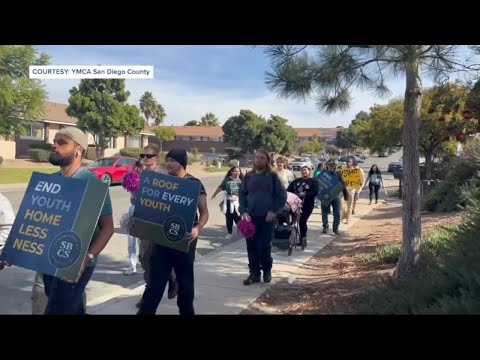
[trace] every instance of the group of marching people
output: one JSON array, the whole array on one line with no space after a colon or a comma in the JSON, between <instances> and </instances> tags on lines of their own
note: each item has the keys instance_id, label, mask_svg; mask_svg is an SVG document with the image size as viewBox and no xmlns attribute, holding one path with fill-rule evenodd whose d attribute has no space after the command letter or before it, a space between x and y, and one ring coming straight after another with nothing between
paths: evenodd
<instances>
[{"instance_id":1,"label":"group of marching people","mask_svg":"<svg viewBox=\"0 0 480 360\"><path fill-rule=\"evenodd\" d=\"M277 214L284 209L290 193L301 199L302 207L299 223L301 239L306 242L308 229L307 222L314 209L319 191L317 177L321 171L328 171L333 176L338 176L343 186L342 191L344 202L343 218L348 222L349 215L354 213L360 189L349 189L345 185L335 162L328 162L325 169L321 167L314 172L308 167L301 168L301 177L297 179L287 167L289 161L283 157L276 158L276 169L273 168L273 158L267 151L259 149L255 153L253 168L244 174L239 167L232 167L212 195L212 200L223 191L220 209L225 215L227 233L225 237L229 240L233 235L233 223L239 228L241 222L253 224L255 228L254 234L246 238L249 274L242 284L249 285L262 281L269 283L272 277L271 243ZM180 315L194 315L194 266L196 246L199 236L208 221L207 193L201 181L187 172L187 152L182 149L173 149L166 154L165 164L160 167L158 147L149 144L143 150L137 170L163 172L169 175L201 182L197 212L191 233L187 234L190 249L186 253L128 235L129 268L125 271L125 275L131 275L137 272L138 260L144 270L145 290L137 306L139 315L154 315L168 285L168 298L176 298ZM32 294L33 314L86 314L86 302L85 289L93 274L99 254L103 251L114 232L112 204L108 191L94 234L76 281L72 282L49 275L36 273ZM56 175L84 179L96 177L82 165L88 144L86 134L76 127L67 127L56 133L49 161L61 169ZM15 217L11 203L0 193L0 253L4 245ZM328 214L333 210L333 231L338 235L341 202L339 197L334 197L329 204L321 204L324 234L328 232ZM370 204L374 193L377 203L379 187L383 185L382 176L375 164L369 172L365 182L370 187ZM132 217L136 194L132 194L128 221L124 225L127 235L134 222ZM9 264L0 261L0 270ZM355 166L352 161L347 164L347 168ZM137 246L140 250L137 258Z\"/></svg>"}]
</instances>

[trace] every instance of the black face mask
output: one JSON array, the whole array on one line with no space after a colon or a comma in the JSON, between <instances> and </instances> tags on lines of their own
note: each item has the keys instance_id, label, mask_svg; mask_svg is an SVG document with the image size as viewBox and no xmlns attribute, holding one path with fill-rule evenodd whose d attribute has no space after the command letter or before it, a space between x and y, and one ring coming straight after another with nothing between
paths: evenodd
<instances>
[{"instance_id":1,"label":"black face mask","mask_svg":"<svg viewBox=\"0 0 480 360\"><path fill-rule=\"evenodd\" d=\"M51 152L49 157L49 161L52 165L57 166L64 167L68 166L72 164L74 160L74 154L71 155L73 156L67 157L63 157L59 154L52 152Z\"/></svg>"}]
</instances>

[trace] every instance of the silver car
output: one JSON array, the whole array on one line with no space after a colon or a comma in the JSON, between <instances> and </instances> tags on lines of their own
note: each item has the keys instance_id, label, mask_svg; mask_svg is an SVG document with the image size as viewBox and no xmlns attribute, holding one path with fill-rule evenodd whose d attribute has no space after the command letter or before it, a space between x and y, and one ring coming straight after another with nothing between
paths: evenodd
<instances>
[{"instance_id":1,"label":"silver car","mask_svg":"<svg viewBox=\"0 0 480 360\"><path fill-rule=\"evenodd\" d=\"M295 177L298 178L302 176L301 173L301 168L305 166L310 167L308 168L313 169L313 165L311 159L308 157L297 157L290 165L291 169Z\"/></svg>"}]
</instances>

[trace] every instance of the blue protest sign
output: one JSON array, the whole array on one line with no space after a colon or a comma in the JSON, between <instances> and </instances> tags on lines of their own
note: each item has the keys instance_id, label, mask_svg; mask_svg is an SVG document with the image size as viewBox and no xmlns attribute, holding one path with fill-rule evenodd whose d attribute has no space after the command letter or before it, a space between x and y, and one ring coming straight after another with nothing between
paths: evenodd
<instances>
[{"instance_id":1,"label":"blue protest sign","mask_svg":"<svg viewBox=\"0 0 480 360\"><path fill-rule=\"evenodd\" d=\"M328 206L334 198L338 197L344 186L338 174L333 174L328 171L322 171L317 178L319 185L319 192L317 198L321 201L324 206Z\"/></svg>"},{"instance_id":2,"label":"blue protest sign","mask_svg":"<svg viewBox=\"0 0 480 360\"><path fill-rule=\"evenodd\" d=\"M46 274L74 281L76 278L89 247L108 189L107 185L94 178L88 180L84 179L68 178L52 174L46 174L34 172L31 178L0 259L14 265Z\"/></svg>"},{"instance_id":3,"label":"blue protest sign","mask_svg":"<svg viewBox=\"0 0 480 360\"><path fill-rule=\"evenodd\" d=\"M201 187L200 182L189 179L184 179L152 171L143 171L140 179L141 185L135 201L135 210L132 216L134 222L130 231L130 235L184 252L188 252L188 243L185 238L192 230L197 211L198 199Z\"/></svg>"}]
</instances>

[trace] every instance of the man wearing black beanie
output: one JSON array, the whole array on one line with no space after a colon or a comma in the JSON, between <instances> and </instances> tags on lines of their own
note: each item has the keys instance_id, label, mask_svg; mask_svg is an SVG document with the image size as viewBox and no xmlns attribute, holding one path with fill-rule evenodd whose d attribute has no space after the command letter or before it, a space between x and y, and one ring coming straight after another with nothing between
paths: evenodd
<instances>
[{"instance_id":1,"label":"man wearing black beanie","mask_svg":"<svg viewBox=\"0 0 480 360\"><path fill-rule=\"evenodd\" d=\"M190 234L187 239L190 243L188 254L156 244L153 245L152 253L150 259L150 286L145 289L139 310L137 314L142 315L155 315L157 308L160 303L172 269L173 268L177 277L178 287L178 294L177 303L180 315L194 315L194 265L196 246L199 235L208 221L209 215L207 205L207 195L204 187L200 180L187 173L186 170L188 159L186 151L182 149L173 149L166 155L165 162L165 167L169 175L200 182L201 186L198 202L198 213L195 217L194 225Z\"/></svg>"}]
</instances>

